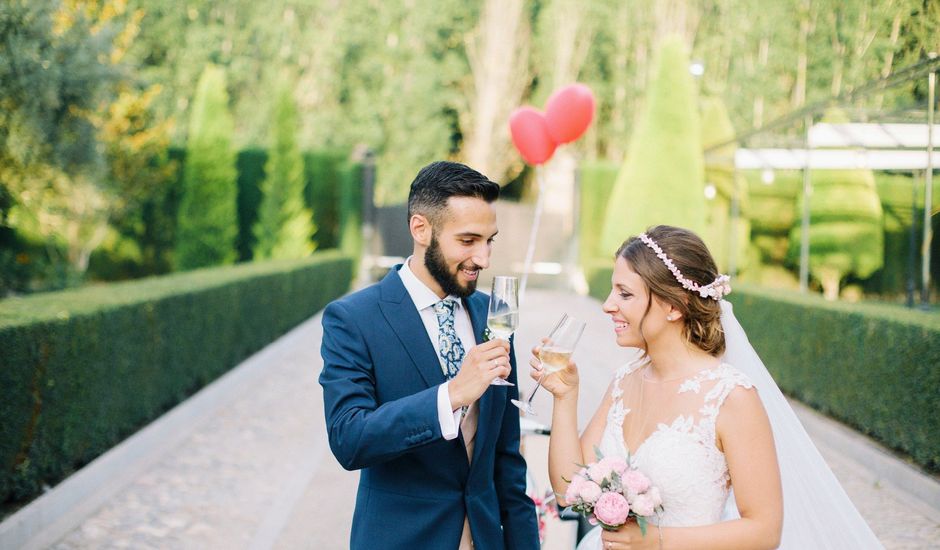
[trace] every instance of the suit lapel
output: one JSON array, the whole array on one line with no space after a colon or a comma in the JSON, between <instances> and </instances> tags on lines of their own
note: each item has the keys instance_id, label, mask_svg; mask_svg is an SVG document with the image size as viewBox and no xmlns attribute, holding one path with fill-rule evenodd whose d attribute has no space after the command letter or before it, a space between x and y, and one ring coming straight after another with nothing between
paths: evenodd
<instances>
[{"instance_id":1,"label":"suit lapel","mask_svg":"<svg viewBox=\"0 0 940 550\"><path fill-rule=\"evenodd\" d=\"M401 281L396 267L382 281L382 298L379 305L384 317L406 351L428 387L439 385L446 381L435 349L429 338L419 313Z\"/></svg>"}]
</instances>

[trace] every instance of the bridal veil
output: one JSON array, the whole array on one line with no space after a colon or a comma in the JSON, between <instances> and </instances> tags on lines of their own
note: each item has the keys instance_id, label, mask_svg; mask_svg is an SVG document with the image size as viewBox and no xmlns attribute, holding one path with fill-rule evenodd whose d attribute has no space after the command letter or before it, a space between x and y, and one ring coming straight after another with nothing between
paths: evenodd
<instances>
[{"instance_id":1,"label":"bridal veil","mask_svg":"<svg viewBox=\"0 0 940 550\"><path fill-rule=\"evenodd\" d=\"M756 387L772 426L782 481L784 505L784 522L780 549L814 549L851 550L884 548L853 504L813 443L772 377L749 342L745 332L735 317L730 302L721 300L721 320L726 339L726 352L723 360L747 375ZM732 491L725 508L724 519L739 518Z\"/></svg>"}]
</instances>

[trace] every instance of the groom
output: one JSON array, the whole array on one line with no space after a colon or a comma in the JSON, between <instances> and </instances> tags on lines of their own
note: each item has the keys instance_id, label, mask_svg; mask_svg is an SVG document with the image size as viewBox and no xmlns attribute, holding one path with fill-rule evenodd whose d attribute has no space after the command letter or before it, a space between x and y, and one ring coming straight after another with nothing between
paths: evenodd
<instances>
[{"instance_id":1,"label":"groom","mask_svg":"<svg viewBox=\"0 0 940 550\"><path fill-rule=\"evenodd\" d=\"M412 183L408 203L409 228L413 239L413 255L376 284L331 303L324 312L322 354L324 365L319 381L323 388L330 449L346 470L362 469L352 527L351 549L364 549L535 549L539 547L534 504L525 493L526 464L519 452L519 411L508 402L519 395L516 386L490 386L496 376L516 382L515 362L508 342L496 339L483 342L489 297L475 290L480 271L487 267L497 227L493 205L500 187L466 165L440 161L424 167Z\"/></svg>"}]
</instances>

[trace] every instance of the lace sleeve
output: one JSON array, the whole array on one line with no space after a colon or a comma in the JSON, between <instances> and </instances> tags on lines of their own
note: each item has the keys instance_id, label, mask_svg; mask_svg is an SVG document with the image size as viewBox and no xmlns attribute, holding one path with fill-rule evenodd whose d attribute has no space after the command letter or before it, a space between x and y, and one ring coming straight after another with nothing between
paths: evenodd
<instances>
[{"instance_id":1,"label":"lace sleeve","mask_svg":"<svg viewBox=\"0 0 940 550\"><path fill-rule=\"evenodd\" d=\"M622 397L623 391L621 383L624 377L644 366L648 361L646 358L642 357L631 361L618 368L611 383L610 393L612 402L607 415L607 424L622 427L624 418L629 411L623 407Z\"/></svg>"},{"instance_id":2,"label":"lace sleeve","mask_svg":"<svg viewBox=\"0 0 940 550\"><path fill-rule=\"evenodd\" d=\"M743 373L729 364L721 364L714 372L709 374L708 378L716 381L715 385L709 390L704 399L704 404L701 410L702 421L708 423L713 431L721 407L732 391L739 386L749 389L755 387L750 379Z\"/></svg>"}]
</instances>

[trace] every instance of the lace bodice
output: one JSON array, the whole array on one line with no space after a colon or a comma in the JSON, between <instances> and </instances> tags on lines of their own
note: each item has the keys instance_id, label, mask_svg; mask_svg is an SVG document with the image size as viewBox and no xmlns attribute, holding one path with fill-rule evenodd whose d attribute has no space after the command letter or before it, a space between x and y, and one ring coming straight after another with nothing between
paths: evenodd
<instances>
[{"instance_id":1,"label":"lace bodice","mask_svg":"<svg viewBox=\"0 0 940 550\"><path fill-rule=\"evenodd\" d=\"M656 430L640 444L629 458L631 465L646 474L662 493L664 513L659 521L664 526L692 526L719 523L730 488L730 478L725 456L716 446L716 423L720 409L728 395L738 386L753 387L749 379L742 373L730 365L724 363L717 367L704 370L678 384L678 392L686 403L695 403L687 414L680 414L670 423L658 423ZM617 371L611 390L612 403L599 447L604 456L629 456L623 437L623 422L632 412L624 406L622 380L647 364L642 360L625 365Z\"/></svg>"}]
</instances>

